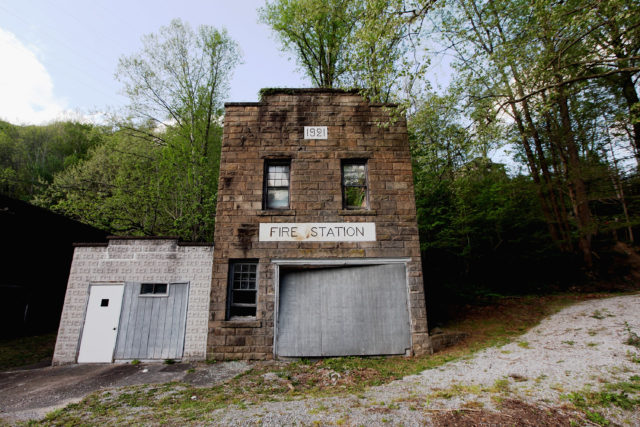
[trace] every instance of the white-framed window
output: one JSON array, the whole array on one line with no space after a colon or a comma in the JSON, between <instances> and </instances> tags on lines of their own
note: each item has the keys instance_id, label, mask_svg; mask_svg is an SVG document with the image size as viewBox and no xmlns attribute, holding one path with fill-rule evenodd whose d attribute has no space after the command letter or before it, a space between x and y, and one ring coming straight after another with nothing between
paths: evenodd
<instances>
[{"instance_id":1,"label":"white-framed window","mask_svg":"<svg viewBox=\"0 0 640 427\"><path fill-rule=\"evenodd\" d=\"M242 261L231 261L229 267L228 293L227 304L227 319L242 317L256 317L257 302L258 264L257 260L244 260Z\"/></svg>"},{"instance_id":2,"label":"white-framed window","mask_svg":"<svg viewBox=\"0 0 640 427\"><path fill-rule=\"evenodd\" d=\"M266 160L264 172L264 194L263 201L264 209L289 209L290 203L290 171L291 161L287 159L279 159L277 160Z\"/></svg>"}]
</instances>

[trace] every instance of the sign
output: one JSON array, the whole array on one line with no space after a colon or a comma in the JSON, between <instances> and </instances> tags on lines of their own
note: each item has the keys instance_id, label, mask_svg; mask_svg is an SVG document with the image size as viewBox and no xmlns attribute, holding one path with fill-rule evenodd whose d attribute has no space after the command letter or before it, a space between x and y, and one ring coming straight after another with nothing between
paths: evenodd
<instances>
[{"instance_id":1,"label":"sign","mask_svg":"<svg viewBox=\"0 0 640 427\"><path fill-rule=\"evenodd\" d=\"M261 223L259 230L259 241L295 241L336 242L361 242L376 241L376 234L375 223L357 223Z\"/></svg>"},{"instance_id":2,"label":"sign","mask_svg":"<svg viewBox=\"0 0 640 427\"><path fill-rule=\"evenodd\" d=\"M327 126L304 126L304 139L328 139L328 133Z\"/></svg>"}]
</instances>

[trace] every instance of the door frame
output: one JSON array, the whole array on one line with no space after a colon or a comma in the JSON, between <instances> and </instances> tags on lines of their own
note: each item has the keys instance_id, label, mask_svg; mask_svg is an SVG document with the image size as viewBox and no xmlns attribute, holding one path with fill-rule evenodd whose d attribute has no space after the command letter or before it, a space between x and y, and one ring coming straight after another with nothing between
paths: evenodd
<instances>
[{"instance_id":1,"label":"door frame","mask_svg":"<svg viewBox=\"0 0 640 427\"><path fill-rule=\"evenodd\" d=\"M410 307L409 276L407 268L411 258L405 257L401 258L376 258L322 259L272 259L271 263L274 267L274 289L275 295L274 310L273 343L273 355L276 360L278 357L278 350L277 345L279 314L280 274L280 267L303 267L308 266L313 267L324 266L328 267L376 265L401 264L405 264L405 287L407 308L409 316L409 324L411 327L411 312ZM410 330L409 332L410 342L410 348L413 348L413 338Z\"/></svg>"},{"instance_id":2,"label":"door frame","mask_svg":"<svg viewBox=\"0 0 640 427\"><path fill-rule=\"evenodd\" d=\"M124 291L125 281L101 281L99 282L89 282L87 289L86 299L84 307L83 317L83 321L80 330L75 358L76 363L78 363L78 359L82 342L83 335L85 326L88 307L90 299L91 290L93 286L107 286L122 285L123 289L123 300L124 298ZM120 312L118 315L118 333L116 336L116 341L114 342L114 346L111 357L111 363L113 363L113 359L117 342L117 339L120 331L119 328L121 319L122 311L122 302L121 300Z\"/></svg>"}]
</instances>

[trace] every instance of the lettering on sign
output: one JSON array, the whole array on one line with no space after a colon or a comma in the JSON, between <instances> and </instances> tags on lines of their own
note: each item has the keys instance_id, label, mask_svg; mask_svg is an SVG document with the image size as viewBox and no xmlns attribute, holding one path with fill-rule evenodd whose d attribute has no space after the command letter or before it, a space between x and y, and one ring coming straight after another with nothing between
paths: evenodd
<instances>
[{"instance_id":1,"label":"lettering on sign","mask_svg":"<svg viewBox=\"0 0 640 427\"><path fill-rule=\"evenodd\" d=\"M328 133L327 126L304 126L304 139L328 139Z\"/></svg>"},{"instance_id":2,"label":"lettering on sign","mask_svg":"<svg viewBox=\"0 0 640 427\"><path fill-rule=\"evenodd\" d=\"M308 241L349 242L357 242L376 241L376 234L375 223L261 223L259 231L259 241Z\"/></svg>"}]
</instances>

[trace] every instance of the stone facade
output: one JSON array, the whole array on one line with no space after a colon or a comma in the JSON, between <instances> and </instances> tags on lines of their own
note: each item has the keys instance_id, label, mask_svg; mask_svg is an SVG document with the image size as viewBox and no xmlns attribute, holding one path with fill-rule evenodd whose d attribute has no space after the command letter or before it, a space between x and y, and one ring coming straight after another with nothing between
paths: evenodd
<instances>
[{"instance_id":1,"label":"stone facade","mask_svg":"<svg viewBox=\"0 0 640 427\"><path fill-rule=\"evenodd\" d=\"M206 356L207 324L213 255L213 245L185 244L180 243L174 238L125 238L111 237L106 245L82 245L75 248L53 360L54 365L75 363L77 356L89 293L90 283L158 282L162 283L183 282L190 282L183 360L203 360Z\"/></svg>"},{"instance_id":2,"label":"stone facade","mask_svg":"<svg viewBox=\"0 0 640 427\"><path fill-rule=\"evenodd\" d=\"M362 259L407 258L407 272L412 354L421 354L430 351L426 314L409 145L405 118L392 116L390 105L370 104L355 92L315 89L272 90L258 103L227 103L226 107L214 244L216 249L212 281L208 344L207 349L209 357L217 359L269 359L273 357L276 266L271 262L275 259ZM376 223L377 239L371 242L276 242L258 241L259 223L339 223L343 222L372 222ZM258 300L255 320L245 321L226 320L229 261L238 259L258 259ZM264 166L266 159L290 159L290 209L277 211L263 209L263 186ZM345 159L366 159L367 165L369 201L368 210L343 210L341 182L341 162ZM328 139L303 139L303 126L328 126Z\"/></svg>"}]
</instances>

